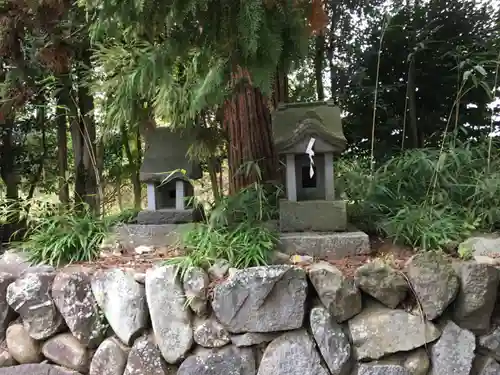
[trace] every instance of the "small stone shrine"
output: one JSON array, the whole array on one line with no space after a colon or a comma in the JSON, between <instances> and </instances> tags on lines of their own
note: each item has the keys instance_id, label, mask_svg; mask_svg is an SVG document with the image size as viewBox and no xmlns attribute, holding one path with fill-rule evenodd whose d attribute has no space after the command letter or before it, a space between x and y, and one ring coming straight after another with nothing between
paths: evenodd
<instances>
[{"instance_id":1,"label":"small stone shrine","mask_svg":"<svg viewBox=\"0 0 500 375\"><path fill-rule=\"evenodd\" d=\"M358 254L367 248L368 236L360 231L348 232L346 202L336 194L334 180L334 157L342 152L347 144L342 128L340 109L330 102L303 103L283 104L273 113L273 133L275 145L285 172L283 177L286 190L286 199L280 200L280 211L279 228L282 233L281 241L288 252L304 252L314 256L325 255L325 249L336 248L335 251L342 256L352 253ZM352 242L348 246L341 245L347 239ZM344 246L344 250L337 248Z\"/></svg>"},{"instance_id":2,"label":"small stone shrine","mask_svg":"<svg viewBox=\"0 0 500 375\"><path fill-rule=\"evenodd\" d=\"M186 154L193 140L187 134L183 134L166 127L158 127L146 136L146 149L143 162L140 171L140 178L147 186L147 209L139 212L137 219L138 224L177 224L195 221L196 209L193 204L194 189L190 181L202 178L202 170L200 165L189 160Z\"/></svg>"}]
</instances>

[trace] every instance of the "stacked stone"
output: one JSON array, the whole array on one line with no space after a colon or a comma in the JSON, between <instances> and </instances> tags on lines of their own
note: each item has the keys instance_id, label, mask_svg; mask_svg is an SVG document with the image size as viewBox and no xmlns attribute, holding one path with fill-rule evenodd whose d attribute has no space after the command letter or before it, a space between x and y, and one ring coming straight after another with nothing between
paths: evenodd
<instances>
[{"instance_id":1,"label":"stacked stone","mask_svg":"<svg viewBox=\"0 0 500 375\"><path fill-rule=\"evenodd\" d=\"M94 272L90 270L57 271L48 267L27 267L21 272L0 272L0 333L5 339L0 348L0 375L67 375L71 374L112 375L463 375L500 375L500 328L496 327L496 305L500 271L492 265L469 262L451 263L436 253L418 254L409 261L403 273L380 261L371 262L357 269L354 278L348 278L337 268L327 262L307 262L299 266L286 264L235 270L220 261L208 270L194 268L183 274L173 266L156 266L141 276L127 270L115 269Z\"/></svg>"}]
</instances>

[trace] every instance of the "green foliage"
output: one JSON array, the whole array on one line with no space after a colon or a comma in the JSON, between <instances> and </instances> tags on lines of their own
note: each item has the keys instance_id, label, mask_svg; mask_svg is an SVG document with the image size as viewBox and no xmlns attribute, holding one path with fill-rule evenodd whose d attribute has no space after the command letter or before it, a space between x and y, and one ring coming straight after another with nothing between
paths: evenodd
<instances>
[{"instance_id":1,"label":"green foliage","mask_svg":"<svg viewBox=\"0 0 500 375\"><path fill-rule=\"evenodd\" d=\"M500 151L499 144L494 144L489 167L487 161L488 142L472 142L456 144L450 142L442 151L430 148L417 150L411 150L390 159L370 174L369 163L362 159L344 161L338 168L339 178L348 200L351 220L366 231L379 233L406 244L424 249L442 249L467 237L475 230L490 231L500 227Z\"/></svg>"},{"instance_id":2,"label":"green foliage","mask_svg":"<svg viewBox=\"0 0 500 375\"><path fill-rule=\"evenodd\" d=\"M186 248L186 255L168 260L167 264L177 264L183 272L194 266L209 267L216 259L226 259L233 267L240 268L267 264L270 253L274 249L278 239L277 233L266 222L276 216L276 201L279 193L278 189L256 183L240 191L237 195L226 197L219 201L211 212L206 223L197 224L193 230L187 232L183 240L183 244Z\"/></svg>"},{"instance_id":3,"label":"green foliage","mask_svg":"<svg viewBox=\"0 0 500 375\"><path fill-rule=\"evenodd\" d=\"M136 216L137 212L132 210L125 211L117 215L97 219L87 207L80 211L76 211L72 209L63 209L58 205L33 199L22 203L15 201L1 206L0 215L0 223L12 222L12 218L17 217L18 213L22 213L18 219L27 226L27 230L22 241L12 244L17 248L24 251L28 254L30 261L36 264L43 263L57 266L75 262L91 261L97 258L99 254L99 246L113 225L123 222L128 222Z\"/></svg>"}]
</instances>

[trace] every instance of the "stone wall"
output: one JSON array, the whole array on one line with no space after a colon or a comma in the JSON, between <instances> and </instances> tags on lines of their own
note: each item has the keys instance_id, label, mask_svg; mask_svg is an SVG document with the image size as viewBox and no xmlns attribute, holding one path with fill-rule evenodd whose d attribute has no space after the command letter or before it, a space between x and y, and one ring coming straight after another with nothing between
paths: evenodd
<instances>
[{"instance_id":1,"label":"stone wall","mask_svg":"<svg viewBox=\"0 0 500 375\"><path fill-rule=\"evenodd\" d=\"M141 274L118 269L93 272L84 270L57 272L47 267L28 268L18 273L0 273L0 334L6 338L0 348L0 375L62 375L66 374L117 375L358 375L500 375L500 328L496 328L497 317L496 304L500 273L494 266L475 262L451 262L434 253L415 255L401 272L382 262L368 263L355 270L354 277L346 277L340 270L325 262L277 265L239 270L230 269L223 261L206 270L195 268L182 275L173 266L159 266Z\"/></svg>"}]
</instances>

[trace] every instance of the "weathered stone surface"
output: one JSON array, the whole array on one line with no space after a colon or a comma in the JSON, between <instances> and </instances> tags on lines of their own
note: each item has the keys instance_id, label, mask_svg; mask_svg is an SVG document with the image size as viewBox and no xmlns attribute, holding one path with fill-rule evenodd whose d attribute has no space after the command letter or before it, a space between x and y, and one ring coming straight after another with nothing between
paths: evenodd
<instances>
[{"instance_id":1,"label":"weathered stone surface","mask_svg":"<svg viewBox=\"0 0 500 375\"><path fill-rule=\"evenodd\" d=\"M437 339L440 335L439 330L430 322L425 322L421 317L410 314L402 310L392 310L385 307L377 306L373 306L366 309L348 322L354 348L359 360L363 360L378 359L386 355L402 351L408 351L420 347Z\"/></svg>"},{"instance_id":2,"label":"weathered stone surface","mask_svg":"<svg viewBox=\"0 0 500 375\"><path fill-rule=\"evenodd\" d=\"M89 354L84 346L70 333L63 333L52 338L45 342L42 348L43 355L52 362L63 367L82 372L87 372L89 366L90 360Z\"/></svg>"},{"instance_id":3,"label":"weathered stone surface","mask_svg":"<svg viewBox=\"0 0 500 375\"><path fill-rule=\"evenodd\" d=\"M84 272L67 273L61 272L55 278L52 287L52 295L54 302L59 310L72 334L79 340L81 344L90 348L96 348L102 341L106 332L107 325L92 292L91 281L89 275Z\"/></svg>"},{"instance_id":4,"label":"weathered stone surface","mask_svg":"<svg viewBox=\"0 0 500 375\"><path fill-rule=\"evenodd\" d=\"M40 344L32 338L22 324L13 324L6 330L6 342L9 352L17 362L21 364L36 363L40 362L42 358Z\"/></svg>"},{"instance_id":5,"label":"weathered stone surface","mask_svg":"<svg viewBox=\"0 0 500 375\"><path fill-rule=\"evenodd\" d=\"M407 269L407 275L410 281L424 312L426 319L433 320L440 316L455 298L459 288L459 283L457 275L454 270L451 263L440 254L431 252L426 252L415 255L408 264Z\"/></svg>"},{"instance_id":6,"label":"weathered stone surface","mask_svg":"<svg viewBox=\"0 0 500 375\"><path fill-rule=\"evenodd\" d=\"M462 251L469 252L475 256L492 255L494 256L500 254L500 238L496 237L490 237L486 236L482 237L478 236L476 237L472 237L461 243L459 247Z\"/></svg>"},{"instance_id":7,"label":"weathered stone surface","mask_svg":"<svg viewBox=\"0 0 500 375\"><path fill-rule=\"evenodd\" d=\"M135 338L143 332L146 327L148 319L144 287L135 281L132 275L119 269L103 271L97 272L92 278L91 283L92 291L97 302L114 332L125 344L131 345Z\"/></svg>"},{"instance_id":8,"label":"weathered stone surface","mask_svg":"<svg viewBox=\"0 0 500 375\"><path fill-rule=\"evenodd\" d=\"M489 357L479 358L477 356L474 362L473 369L471 374L476 375L496 375L500 374L500 364L493 359Z\"/></svg>"},{"instance_id":9,"label":"weathered stone surface","mask_svg":"<svg viewBox=\"0 0 500 375\"><path fill-rule=\"evenodd\" d=\"M91 361L89 375L122 375L125 369L130 349L119 342L119 340L115 338L108 338L100 344L93 356Z\"/></svg>"},{"instance_id":10,"label":"weathered stone surface","mask_svg":"<svg viewBox=\"0 0 500 375\"><path fill-rule=\"evenodd\" d=\"M429 375L469 375L471 371L476 343L474 335L469 331L461 328L450 320L445 326L440 338L431 349L431 361L432 365Z\"/></svg>"},{"instance_id":11,"label":"weathered stone surface","mask_svg":"<svg viewBox=\"0 0 500 375\"><path fill-rule=\"evenodd\" d=\"M231 336L231 340L233 344L237 347L247 347L261 344L270 342L282 334L280 333L253 333L249 332L244 334L234 335Z\"/></svg>"},{"instance_id":12,"label":"weathered stone surface","mask_svg":"<svg viewBox=\"0 0 500 375\"><path fill-rule=\"evenodd\" d=\"M288 254L306 254L313 257L333 259L342 259L347 256L352 256L370 254L371 250L369 238L366 233L358 231L352 232L349 231L345 232L326 233L316 232L281 233L280 236L278 250Z\"/></svg>"},{"instance_id":13,"label":"weathered stone surface","mask_svg":"<svg viewBox=\"0 0 500 375\"><path fill-rule=\"evenodd\" d=\"M0 347L0 368L11 366L13 366L17 363L16 362L14 358L9 352L7 349L2 347L1 349Z\"/></svg>"},{"instance_id":14,"label":"weathered stone surface","mask_svg":"<svg viewBox=\"0 0 500 375\"><path fill-rule=\"evenodd\" d=\"M499 282L499 274L496 268L484 264L480 264L473 262L462 263L459 269L460 288L455 301L453 312L454 321L461 327L479 333L488 331L491 317L495 304Z\"/></svg>"},{"instance_id":15,"label":"weathered stone surface","mask_svg":"<svg viewBox=\"0 0 500 375\"><path fill-rule=\"evenodd\" d=\"M338 322L343 322L351 318L360 312L362 308L362 304L361 293L354 284L353 280L346 278L339 269L324 261L313 264L309 269L309 278L317 292L322 303L330 312L333 318Z\"/></svg>"},{"instance_id":16,"label":"weathered stone surface","mask_svg":"<svg viewBox=\"0 0 500 375\"><path fill-rule=\"evenodd\" d=\"M328 375L327 370L322 366L320 357L315 348L312 340L305 330L299 330L297 331L287 332L271 342L267 347L265 351L258 370L258 375Z\"/></svg>"},{"instance_id":17,"label":"weathered stone surface","mask_svg":"<svg viewBox=\"0 0 500 375\"><path fill-rule=\"evenodd\" d=\"M228 261L224 259L218 259L208 270L208 274L210 278L210 280L217 280L224 279L228 272L230 267L230 265Z\"/></svg>"},{"instance_id":18,"label":"weathered stone surface","mask_svg":"<svg viewBox=\"0 0 500 375\"><path fill-rule=\"evenodd\" d=\"M192 267L185 273L183 280L183 285L185 296L189 302L189 306L194 313L199 316L206 315L207 309L209 278L208 276L202 268Z\"/></svg>"},{"instance_id":19,"label":"weathered stone surface","mask_svg":"<svg viewBox=\"0 0 500 375\"><path fill-rule=\"evenodd\" d=\"M390 308L396 308L405 297L408 290L408 285L405 279L401 274L385 263L376 261L365 264L357 269L355 275L355 283L362 291L370 295Z\"/></svg>"},{"instance_id":20,"label":"weathered stone surface","mask_svg":"<svg viewBox=\"0 0 500 375\"><path fill-rule=\"evenodd\" d=\"M352 366L351 351L351 345L341 326L336 323L326 308L322 307L314 307L310 313L310 322L311 330L320 352L330 371L331 375L344 375L348 374Z\"/></svg>"},{"instance_id":21,"label":"weathered stone surface","mask_svg":"<svg viewBox=\"0 0 500 375\"><path fill-rule=\"evenodd\" d=\"M34 273L39 272L54 272L54 268L50 266L46 265L38 265L32 266L29 260L29 256L25 253L15 250L9 250L2 254L0 258L0 272L9 274L16 278L20 277L28 272Z\"/></svg>"},{"instance_id":22,"label":"weathered stone surface","mask_svg":"<svg viewBox=\"0 0 500 375\"><path fill-rule=\"evenodd\" d=\"M9 324L12 320L15 314L12 309L7 302L5 297L7 293L7 289L9 285L15 281L15 277L11 274L2 272L0 272L0 296L3 296L0 299L0 340L3 340L5 337L6 330Z\"/></svg>"},{"instance_id":23,"label":"weathered stone surface","mask_svg":"<svg viewBox=\"0 0 500 375\"><path fill-rule=\"evenodd\" d=\"M177 375L222 375L226 374L235 375L255 375L256 369L254 355L252 349L248 348L237 348L233 346L228 346L220 349L207 349L201 350L197 353L190 356L180 365Z\"/></svg>"},{"instance_id":24,"label":"weathered stone surface","mask_svg":"<svg viewBox=\"0 0 500 375\"><path fill-rule=\"evenodd\" d=\"M305 310L305 304L307 288L306 276L303 270L291 266L281 265L264 267L256 267L239 270L232 278L214 287L214 294L212 306L218 320L232 333L255 332L271 332L296 329L302 326Z\"/></svg>"},{"instance_id":25,"label":"weathered stone surface","mask_svg":"<svg viewBox=\"0 0 500 375\"><path fill-rule=\"evenodd\" d=\"M485 351L497 360L500 360L500 327L497 327L491 332L485 335L479 337L479 348Z\"/></svg>"},{"instance_id":26,"label":"weathered stone surface","mask_svg":"<svg viewBox=\"0 0 500 375\"><path fill-rule=\"evenodd\" d=\"M408 355L404 361L403 366L408 370L410 375L427 375L430 367L430 362L429 357L425 348L421 348L410 353Z\"/></svg>"},{"instance_id":27,"label":"weathered stone surface","mask_svg":"<svg viewBox=\"0 0 500 375\"><path fill-rule=\"evenodd\" d=\"M8 286L6 299L10 306L21 316L24 326L32 337L37 340L42 340L50 337L59 331L63 327L64 322L51 297L51 293L52 285L55 273L27 273Z\"/></svg>"},{"instance_id":28,"label":"weathered stone surface","mask_svg":"<svg viewBox=\"0 0 500 375\"><path fill-rule=\"evenodd\" d=\"M195 323L194 334L194 341L198 344L204 347L209 348L216 348L224 346L231 342L231 339L226 329L213 317L205 320L198 319Z\"/></svg>"},{"instance_id":29,"label":"weathered stone surface","mask_svg":"<svg viewBox=\"0 0 500 375\"><path fill-rule=\"evenodd\" d=\"M174 364L180 361L190 349L193 344L193 330L191 322L191 314L186 305L186 299L179 276L178 269L174 266L164 266L146 270L146 293L155 339L163 357L169 364Z\"/></svg>"},{"instance_id":30,"label":"weathered stone surface","mask_svg":"<svg viewBox=\"0 0 500 375\"><path fill-rule=\"evenodd\" d=\"M157 346L154 341L153 337L149 335L138 338L135 342L129 354L125 370L123 375L166 375L175 374L175 370L166 364L162 358Z\"/></svg>"},{"instance_id":31,"label":"weathered stone surface","mask_svg":"<svg viewBox=\"0 0 500 375\"><path fill-rule=\"evenodd\" d=\"M46 364L24 364L22 365L14 366L0 369L0 375L80 375L80 373L73 371L57 366Z\"/></svg>"},{"instance_id":32,"label":"weathered stone surface","mask_svg":"<svg viewBox=\"0 0 500 375\"><path fill-rule=\"evenodd\" d=\"M371 364L361 364L358 369L357 375L411 375L407 369L402 366L397 365Z\"/></svg>"}]
</instances>

